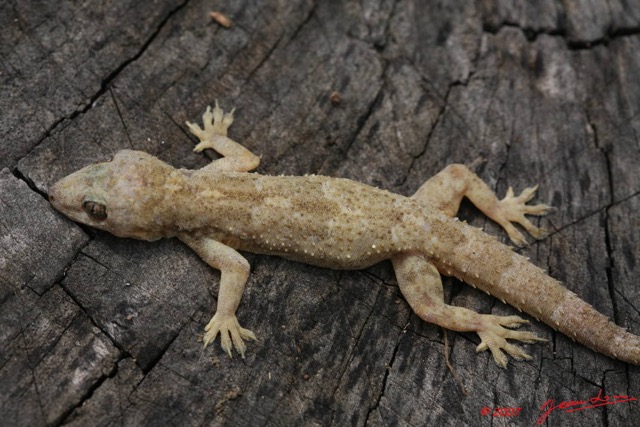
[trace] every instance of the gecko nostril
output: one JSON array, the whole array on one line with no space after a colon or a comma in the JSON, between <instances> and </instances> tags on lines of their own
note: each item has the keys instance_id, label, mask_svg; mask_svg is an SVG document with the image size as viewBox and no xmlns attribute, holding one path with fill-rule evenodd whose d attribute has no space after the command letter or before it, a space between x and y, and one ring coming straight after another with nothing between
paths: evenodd
<instances>
[{"instance_id":1,"label":"gecko nostril","mask_svg":"<svg viewBox=\"0 0 640 427\"><path fill-rule=\"evenodd\" d=\"M53 202L55 200L57 192L56 189L56 184L52 185L48 188L48 197L49 201Z\"/></svg>"}]
</instances>

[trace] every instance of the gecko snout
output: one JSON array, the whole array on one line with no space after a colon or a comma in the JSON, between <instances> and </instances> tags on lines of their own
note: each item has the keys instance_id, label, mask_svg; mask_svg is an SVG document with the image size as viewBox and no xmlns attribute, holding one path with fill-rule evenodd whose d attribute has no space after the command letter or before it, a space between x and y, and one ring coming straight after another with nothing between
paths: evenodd
<instances>
[{"instance_id":1,"label":"gecko snout","mask_svg":"<svg viewBox=\"0 0 640 427\"><path fill-rule=\"evenodd\" d=\"M71 195L65 192L65 186L61 180L52 185L48 189L48 199L52 206L65 214L71 204L72 199Z\"/></svg>"},{"instance_id":2,"label":"gecko snout","mask_svg":"<svg viewBox=\"0 0 640 427\"><path fill-rule=\"evenodd\" d=\"M48 188L48 198L51 203L53 203L56 199L57 198L56 191L56 185L54 184Z\"/></svg>"}]
</instances>

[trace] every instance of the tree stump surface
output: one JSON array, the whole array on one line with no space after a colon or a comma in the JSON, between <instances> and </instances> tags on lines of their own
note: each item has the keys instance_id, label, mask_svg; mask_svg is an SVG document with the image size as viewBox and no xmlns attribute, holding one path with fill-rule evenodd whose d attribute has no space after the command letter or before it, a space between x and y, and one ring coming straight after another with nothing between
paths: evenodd
<instances>
[{"instance_id":1,"label":"tree stump surface","mask_svg":"<svg viewBox=\"0 0 640 427\"><path fill-rule=\"evenodd\" d=\"M249 344L246 359L229 359L216 342L202 351L202 332L216 305L219 275L176 239L148 242L123 239L73 223L52 209L46 199L47 187L65 175L126 148L146 151L177 167L199 168L210 160L191 151L195 142L183 122L197 120L213 99L238 110L230 135L262 158L259 174L321 174L348 178L408 195L449 163L475 163L477 173L502 197L510 185L518 192L533 184L541 184L536 200L556 206L558 210L537 223L550 229L549 236L519 251L620 325L640 335L640 3L629 0L594 2L460 1L225 1L169 0L162 2L42 2L9 0L0 10L0 387L1 425L534 425L546 400L560 402L618 395L640 398L640 368L597 354L534 319L525 327L550 341L525 347L534 360L522 362L510 359L507 369L499 369L487 352L475 354L479 338L474 334L447 332L450 360L468 394L464 394L445 364L443 330L419 320L402 297L389 262L361 271L335 271L247 253L252 270L237 317L259 340ZM634 401L568 413L558 409L549 414L548 425L637 425L640 402ZM485 313L513 316L518 310L456 280L444 279L446 302ZM459 217L506 242L505 232L465 202ZM227 29L208 16L211 11L220 11L233 22ZM511 417L493 408L523 408Z\"/></svg>"}]
</instances>

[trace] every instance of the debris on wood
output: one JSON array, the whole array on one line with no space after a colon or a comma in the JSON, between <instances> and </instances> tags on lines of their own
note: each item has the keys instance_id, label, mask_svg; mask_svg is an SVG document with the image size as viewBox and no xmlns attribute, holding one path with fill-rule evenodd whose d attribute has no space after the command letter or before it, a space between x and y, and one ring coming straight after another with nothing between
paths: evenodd
<instances>
[{"instance_id":1,"label":"debris on wood","mask_svg":"<svg viewBox=\"0 0 640 427\"><path fill-rule=\"evenodd\" d=\"M226 28L230 28L232 25L232 21L225 15L220 12L215 11L211 11L209 15L212 19L216 21L217 23Z\"/></svg>"},{"instance_id":2,"label":"debris on wood","mask_svg":"<svg viewBox=\"0 0 640 427\"><path fill-rule=\"evenodd\" d=\"M338 105L342 102L342 98L339 92L337 91L333 91L330 96L330 100L333 105Z\"/></svg>"},{"instance_id":3,"label":"debris on wood","mask_svg":"<svg viewBox=\"0 0 640 427\"><path fill-rule=\"evenodd\" d=\"M227 392L223 398L223 399L216 403L215 407L215 411L217 415L220 415L224 410L226 401L227 402L236 399L242 395L242 392L238 389L232 389Z\"/></svg>"}]
</instances>

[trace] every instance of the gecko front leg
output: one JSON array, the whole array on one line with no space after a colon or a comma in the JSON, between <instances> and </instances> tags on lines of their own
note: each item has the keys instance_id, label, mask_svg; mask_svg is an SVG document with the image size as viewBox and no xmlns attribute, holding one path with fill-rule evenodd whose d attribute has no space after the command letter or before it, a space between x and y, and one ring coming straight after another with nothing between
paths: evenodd
<instances>
[{"instance_id":1,"label":"gecko front leg","mask_svg":"<svg viewBox=\"0 0 640 427\"><path fill-rule=\"evenodd\" d=\"M235 314L240 302L249 273L249 265L246 259L233 249L211 238L186 234L182 234L177 237L195 251L207 263L221 272L220 285L217 308L214 316L205 328L204 348L220 334L222 348L232 357L231 349L233 345L243 358L246 350L245 340L255 340L256 338L253 332L240 326Z\"/></svg>"}]
</instances>

